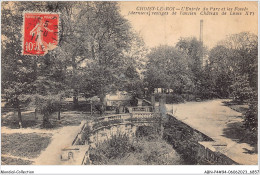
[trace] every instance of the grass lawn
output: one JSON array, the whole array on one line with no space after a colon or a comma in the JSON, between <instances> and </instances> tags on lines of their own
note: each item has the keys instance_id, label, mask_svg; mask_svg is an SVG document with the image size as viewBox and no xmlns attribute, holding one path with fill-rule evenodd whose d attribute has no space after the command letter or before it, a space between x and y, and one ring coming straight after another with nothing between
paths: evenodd
<instances>
[{"instance_id":1,"label":"grass lawn","mask_svg":"<svg viewBox=\"0 0 260 175\"><path fill-rule=\"evenodd\" d=\"M47 147L51 140L51 134L38 134L34 133L26 134L17 133L13 134L2 134L1 137L1 153L4 155L9 155L13 156L30 158L35 158L39 156L42 150L43 150Z\"/></svg>"},{"instance_id":2,"label":"grass lawn","mask_svg":"<svg viewBox=\"0 0 260 175\"><path fill-rule=\"evenodd\" d=\"M33 161L25 160L22 159L20 158L3 157L2 155L1 160L1 164L4 165L30 165L34 162Z\"/></svg>"}]
</instances>

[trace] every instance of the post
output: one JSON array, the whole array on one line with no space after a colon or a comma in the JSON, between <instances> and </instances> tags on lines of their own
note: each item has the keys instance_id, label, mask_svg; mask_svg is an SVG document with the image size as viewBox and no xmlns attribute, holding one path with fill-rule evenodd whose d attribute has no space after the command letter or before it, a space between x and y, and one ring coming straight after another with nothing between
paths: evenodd
<instances>
[{"instance_id":1,"label":"post","mask_svg":"<svg viewBox=\"0 0 260 175\"><path fill-rule=\"evenodd\" d=\"M36 121L38 119L37 114L37 108L35 108L35 113L34 111L35 119Z\"/></svg>"},{"instance_id":2,"label":"post","mask_svg":"<svg viewBox=\"0 0 260 175\"><path fill-rule=\"evenodd\" d=\"M91 98L90 105L91 105L90 107L91 117L93 114L93 103Z\"/></svg>"},{"instance_id":3,"label":"post","mask_svg":"<svg viewBox=\"0 0 260 175\"><path fill-rule=\"evenodd\" d=\"M138 102L137 106L142 106L143 99L141 99L137 98Z\"/></svg>"},{"instance_id":4,"label":"post","mask_svg":"<svg viewBox=\"0 0 260 175\"><path fill-rule=\"evenodd\" d=\"M152 108L152 112L155 112L155 97L154 92L151 96L151 102Z\"/></svg>"},{"instance_id":5,"label":"post","mask_svg":"<svg viewBox=\"0 0 260 175\"><path fill-rule=\"evenodd\" d=\"M166 99L166 94L163 93L160 98L159 103L160 119L161 117L160 121L160 125L161 131L160 130L161 134L160 132L161 137L163 137L163 132L164 130L163 123L166 119L166 105L165 107Z\"/></svg>"},{"instance_id":6,"label":"post","mask_svg":"<svg viewBox=\"0 0 260 175\"><path fill-rule=\"evenodd\" d=\"M59 97L58 110L58 120L62 119L61 118L61 114L62 102L61 103L62 99L62 96Z\"/></svg>"}]
</instances>

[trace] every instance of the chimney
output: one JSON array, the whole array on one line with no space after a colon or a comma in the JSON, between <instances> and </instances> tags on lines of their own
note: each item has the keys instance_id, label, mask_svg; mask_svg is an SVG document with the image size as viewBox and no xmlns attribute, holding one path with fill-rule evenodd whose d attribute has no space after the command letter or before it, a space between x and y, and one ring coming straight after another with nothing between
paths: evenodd
<instances>
[{"instance_id":1,"label":"chimney","mask_svg":"<svg viewBox=\"0 0 260 175\"><path fill-rule=\"evenodd\" d=\"M200 20L200 42L203 43L203 20Z\"/></svg>"}]
</instances>

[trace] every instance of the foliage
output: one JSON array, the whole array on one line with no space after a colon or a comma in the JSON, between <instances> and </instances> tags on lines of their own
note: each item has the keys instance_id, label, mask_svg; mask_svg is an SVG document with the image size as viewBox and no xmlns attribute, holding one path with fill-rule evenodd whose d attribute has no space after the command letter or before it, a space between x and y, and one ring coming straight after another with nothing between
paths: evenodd
<instances>
[{"instance_id":1,"label":"foliage","mask_svg":"<svg viewBox=\"0 0 260 175\"><path fill-rule=\"evenodd\" d=\"M112 136L111 140L106 141L101 144L96 148L90 150L90 158L94 164L107 165L167 165L174 165L183 163L180 157L173 149L171 145L168 144L163 140L157 134L153 135L154 131L153 133L146 133L145 135L139 134L140 137L136 138L137 139L132 140L126 135Z\"/></svg>"},{"instance_id":2,"label":"foliage","mask_svg":"<svg viewBox=\"0 0 260 175\"><path fill-rule=\"evenodd\" d=\"M116 120L105 121L95 122L94 126L93 124L93 129L96 129L100 127L105 127L115 124L121 123L124 121L121 119L114 119ZM98 120L98 119L99 118L95 119Z\"/></svg>"},{"instance_id":3,"label":"foliage","mask_svg":"<svg viewBox=\"0 0 260 175\"><path fill-rule=\"evenodd\" d=\"M112 138L111 139L106 141L98 146L98 149L95 149L95 153L93 155L92 153L91 160L94 161L99 161L101 162L110 159L120 158L124 157L127 153L132 151L134 148L130 141L128 136L124 134L120 134L117 136L112 136Z\"/></svg>"},{"instance_id":4,"label":"foliage","mask_svg":"<svg viewBox=\"0 0 260 175\"><path fill-rule=\"evenodd\" d=\"M257 36L253 34L245 32L231 35L224 40L219 43L219 45L211 49L209 57L209 66L211 76L215 87L216 93L223 97L228 97L232 94L237 96L236 99L240 98L239 95L242 95L240 99L246 98L250 98L250 94L249 91L257 89L257 53ZM244 97L245 94L238 92L238 91L246 90L247 96L248 97ZM232 92L236 90L237 92ZM241 90L238 89L241 88Z\"/></svg>"},{"instance_id":5,"label":"foliage","mask_svg":"<svg viewBox=\"0 0 260 175\"><path fill-rule=\"evenodd\" d=\"M189 60L188 59L187 54L181 52L176 49L176 48L168 46L158 46L160 47L153 48L147 57L149 58L147 65L146 78L147 83L148 81L148 86L151 92L155 88L172 88L175 92L180 93L184 92L183 91L191 89L193 87L193 83L191 80L191 73L189 69L188 68L188 64Z\"/></svg>"},{"instance_id":6,"label":"foliage","mask_svg":"<svg viewBox=\"0 0 260 175\"><path fill-rule=\"evenodd\" d=\"M250 131L252 131L252 133L257 139L258 123L258 107L257 92L254 91L254 92L250 100L250 103L249 108L245 115L245 119L244 123L246 128Z\"/></svg>"},{"instance_id":7,"label":"foliage","mask_svg":"<svg viewBox=\"0 0 260 175\"><path fill-rule=\"evenodd\" d=\"M203 43L199 41L194 37L189 37L191 38L180 38L180 39L176 45L176 48L182 52L186 53L188 56L188 67L191 72L191 76L190 78L192 82L194 85L194 87L188 91L188 92L193 94L197 96L201 96L203 87L202 81L204 80L203 73L203 62L205 58L207 53L207 49L203 46Z\"/></svg>"},{"instance_id":8,"label":"foliage","mask_svg":"<svg viewBox=\"0 0 260 175\"><path fill-rule=\"evenodd\" d=\"M61 96L59 95L53 95L43 96L36 94L35 96L34 94L33 98L32 103L36 105L37 109L39 110L41 114L46 115L50 115L55 112L60 108L61 100L60 102Z\"/></svg>"},{"instance_id":9,"label":"foliage","mask_svg":"<svg viewBox=\"0 0 260 175\"><path fill-rule=\"evenodd\" d=\"M247 32L240 32L242 33L235 34L228 36L226 40L222 41L220 44L229 49L230 49L231 53L232 53L231 57L228 58L230 63L227 65L232 66L233 71L237 74L245 74L250 75L249 80L250 87L254 88L255 90L257 87L257 66L258 46L258 40L257 35Z\"/></svg>"},{"instance_id":10,"label":"foliage","mask_svg":"<svg viewBox=\"0 0 260 175\"><path fill-rule=\"evenodd\" d=\"M82 33L81 33L84 39L85 54L89 55L88 60L88 65L86 72L89 76L86 80L90 83L94 83L95 87L93 90L98 94L103 90L103 87L105 92L109 86L116 82L120 77L119 77L123 67L124 61L124 57L123 52L129 48L129 42L131 39L131 35L130 26L127 20L123 18L119 12L119 8L116 2L89 2L86 9L81 10L81 17L82 21L81 25ZM89 78L96 78L96 81Z\"/></svg>"},{"instance_id":11,"label":"foliage","mask_svg":"<svg viewBox=\"0 0 260 175\"><path fill-rule=\"evenodd\" d=\"M238 102L239 103L247 102L252 96L253 91L249 84L248 77L247 75L241 75L243 76L239 76L235 77L233 84L231 86L232 90L232 94L234 101Z\"/></svg>"},{"instance_id":12,"label":"foliage","mask_svg":"<svg viewBox=\"0 0 260 175\"><path fill-rule=\"evenodd\" d=\"M2 45L2 93L6 94L7 102L18 111L19 124L20 122L22 125L21 107L26 107L28 103L23 103L29 101L30 101L30 95L35 94L47 95L48 94L56 94L63 90L64 76L64 68L63 59L58 59L57 53L58 51L51 52L43 56L35 56L21 55L22 47L20 43L22 36L23 11L30 9L32 11L52 11L58 8L56 2L37 2L33 3L27 2L4 2L2 8L2 16L4 19L1 24L5 26L2 31L3 40L1 41Z\"/></svg>"},{"instance_id":13,"label":"foliage","mask_svg":"<svg viewBox=\"0 0 260 175\"><path fill-rule=\"evenodd\" d=\"M202 58L205 53L205 47L204 49L202 43L195 38L194 37L192 38L181 38L177 44L176 43L176 48L177 48L183 52L185 52L189 57L189 65L188 65L192 72L193 72L195 80L199 78L201 70L202 70L202 65L203 61Z\"/></svg>"},{"instance_id":14,"label":"foliage","mask_svg":"<svg viewBox=\"0 0 260 175\"><path fill-rule=\"evenodd\" d=\"M39 94L44 96L60 94L66 87L73 90L73 96L75 97L81 92L93 95L101 95L103 100L105 93L115 89L115 84L122 80L121 73L128 68L123 66L133 62L143 54L142 45L142 41L133 35L128 21L120 15L117 3L113 2L79 2L75 3L61 2L45 2L23 3L17 2L13 3L5 2L3 4L2 23L5 27L3 28L2 53L3 76L2 83L3 81L2 89L9 101L15 107L20 109L20 94L26 95ZM39 57L25 56L21 55L21 50L20 39L22 35L21 31L23 14L24 9L34 11L42 11L61 12L60 18L61 24L59 47L44 56ZM136 51L128 52L130 47L138 47ZM88 66L93 67L93 69L88 69ZM81 81L87 77L87 81ZM84 21L89 25L84 25Z\"/></svg>"},{"instance_id":15,"label":"foliage","mask_svg":"<svg viewBox=\"0 0 260 175\"><path fill-rule=\"evenodd\" d=\"M184 100L187 100L188 102L189 98L188 96L185 96L185 94L180 94L182 95L175 93L171 94L166 94L166 104L179 103L180 103L184 102ZM159 101L160 97L161 99L161 94L155 94L155 100L158 101Z\"/></svg>"}]
</instances>

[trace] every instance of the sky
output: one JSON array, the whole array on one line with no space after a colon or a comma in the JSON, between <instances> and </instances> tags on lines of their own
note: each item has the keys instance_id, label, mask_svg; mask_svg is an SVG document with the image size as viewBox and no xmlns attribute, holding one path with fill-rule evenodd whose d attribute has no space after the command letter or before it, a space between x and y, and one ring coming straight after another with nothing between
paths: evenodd
<instances>
[{"instance_id":1,"label":"sky","mask_svg":"<svg viewBox=\"0 0 260 175\"><path fill-rule=\"evenodd\" d=\"M204 20L203 31L203 44L209 48L214 47L218 42L226 38L227 35L243 32L245 31L257 34L258 30L258 7L257 2L242 2L244 1L236 2L175 2L133 2L120 2L121 13L125 18L129 20L136 32L139 32L148 47L153 47L165 44L174 46L181 37L197 37L199 40L200 28L200 20ZM225 16L221 15L201 15L199 14L201 10L195 15L180 15L178 10L177 15L160 16L150 15L152 16L144 15L129 14L129 11L140 12L140 11L147 12L147 7L163 8L170 7L180 8L184 7L195 8L200 7L202 10L204 7L211 8L211 12L218 12L212 8L225 8L228 15ZM241 11L243 15L230 15L230 11L227 11L227 8L233 8L233 12L235 7L242 8L247 8L246 10L250 12L254 12L254 15L245 15L244 16L245 11Z\"/></svg>"}]
</instances>

